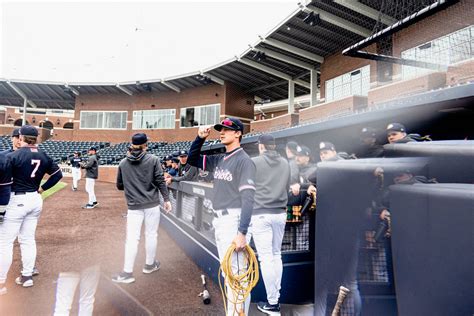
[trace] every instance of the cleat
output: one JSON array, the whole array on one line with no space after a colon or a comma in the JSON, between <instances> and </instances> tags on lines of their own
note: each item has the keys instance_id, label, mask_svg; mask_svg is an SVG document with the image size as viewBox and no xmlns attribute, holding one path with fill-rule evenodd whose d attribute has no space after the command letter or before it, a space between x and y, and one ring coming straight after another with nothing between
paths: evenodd
<instances>
[{"instance_id":1,"label":"cleat","mask_svg":"<svg viewBox=\"0 0 474 316\"><path fill-rule=\"evenodd\" d=\"M265 302L259 302L257 305L258 310L268 315L281 315L280 312L280 304L278 303L273 305Z\"/></svg>"},{"instance_id":2,"label":"cleat","mask_svg":"<svg viewBox=\"0 0 474 316\"><path fill-rule=\"evenodd\" d=\"M142 271L144 272L142 273L149 274L159 270L160 268L160 263L159 261L155 261L152 265L145 264L145 265Z\"/></svg>"},{"instance_id":3,"label":"cleat","mask_svg":"<svg viewBox=\"0 0 474 316\"><path fill-rule=\"evenodd\" d=\"M94 207L94 205L92 204L87 204L82 207L84 209L93 209Z\"/></svg>"},{"instance_id":4,"label":"cleat","mask_svg":"<svg viewBox=\"0 0 474 316\"><path fill-rule=\"evenodd\" d=\"M17 277L15 281L15 283L22 286L26 288L27 287L31 287L34 285L33 282L32 276L26 276L20 275L22 276Z\"/></svg>"},{"instance_id":5,"label":"cleat","mask_svg":"<svg viewBox=\"0 0 474 316\"><path fill-rule=\"evenodd\" d=\"M32 276L36 276L39 275L39 271L35 266L33 269Z\"/></svg>"},{"instance_id":6,"label":"cleat","mask_svg":"<svg viewBox=\"0 0 474 316\"><path fill-rule=\"evenodd\" d=\"M129 284L135 282L135 278L134 278L132 273L122 272L121 273L117 275L112 278L112 281L116 283L120 283Z\"/></svg>"},{"instance_id":7,"label":"cleat","mask_svg":"<svg viewBox=\"0 0 474 316\"><path fill-rule=\"evenodd\" d=\"M97 201L96 202L92 202L94 203L92 204L94 208L98 206L99 204Z\"/></svg>"}]
</instances>

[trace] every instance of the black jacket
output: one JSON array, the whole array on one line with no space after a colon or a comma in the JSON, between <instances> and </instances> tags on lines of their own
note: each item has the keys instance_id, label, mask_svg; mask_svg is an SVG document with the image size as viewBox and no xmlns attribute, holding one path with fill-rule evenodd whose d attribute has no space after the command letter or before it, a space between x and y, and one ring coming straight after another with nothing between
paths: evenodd
<instances>
[{"instance_id":1,"label":"black jacket","mask_svg":"<svg viewBox=\"0 0 474 316\"><path fill-rule=\"evenodd\" d=\"M116 185L119 190L124 190L128 208L132 210L151 208L160 204L159 193L162 194L164 201L169 201L169 195L159 158L151 154L140 151L134 151L130 153L120 162L117 175Z\"/></svg>"}]
</instances>

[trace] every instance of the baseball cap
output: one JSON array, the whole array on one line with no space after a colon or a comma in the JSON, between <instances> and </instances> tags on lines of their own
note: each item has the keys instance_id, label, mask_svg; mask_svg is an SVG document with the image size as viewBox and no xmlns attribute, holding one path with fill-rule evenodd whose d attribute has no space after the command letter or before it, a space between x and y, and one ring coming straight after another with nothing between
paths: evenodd
<instances>
[{"instance_id":1,"label":"baseball cap","mask_svg":"<svg viewBox=\"0 0 474 316\"><path fill-rule=\"evenodd\" d=\"M236 131L241 131L243 134L243 129L244 129L243 125L240 120L239 120L235 118L226 118L219 124L214 125L214 129L218 131L220 131L224 128Z\"/></svg>"},{"instance_id":2,"label":"baseball cap","mask_svg":"<svg viewBox=\"0 0 474 316\"><path fill-rule=\"evenodd\" d=\"M179 151L174 152L172 153L172 157L175 158L179 156Z\"/></svg>"},{"instance_id":3,"label":"baseball cap","mask_svg":"<svg viewBox=\"0 0 474 316\"><path fill-rule=\"evenodd\" d=\"M174 159L173 158L173 156L172 155L169 155L165 156L164 160L166 161Z\"/></svg>"},{"instance_id":4,"label":"baseball cap","mask_svg":"<svg viewBox=\"0 0 474 316\"><path fill-rule=\"evenodd\" d=\"M20 135L20 128L15 128L12 132L11 137L19 137Z\"/></svg>"},{"instance_id":5,"label":"baseball cap","mask_svg":"<svg viewBox=\"0 0 474 316\"><path fill-rule=\"evenodd\" d=\"M405 126L399 123L392 123L388 125L386 129L387 133L392 131L399 132L406 132Z\"/></svg>"},{"instance_id":6,"label":"baseball cap","mask_svg":"<svg viewBox=\"0 0 474 316\"><path fill-rule=\"evenodd\" d=\"M308 147L304 146L297 146L296 151L296 155L299 156L308 156L308 158L311 154L311 150Z\"/></svg>"},{"instance_id":7,"label":"baseball cap","mask_svg":"<svg viewBox=\"0 0 474 316\"><path fill-rule=\"evenodd\" d=\"M173 159L172 157L172 162L179 163L179 159L174 157Z\"/></svg>"},{"instance_id":8,"label":"baseball cap","mask_svg":"<svg viewBox=\"0 0 474 316\"><path fill-rule=\"evenodd\" d=\"M370 127L365 127L361 130L360 134L362 138L376 137L376 130L374 128Z\"/></svg>"},{"instance_id":9,"label":"baseball cap","mask_svg":"<svg viewBox=\"0 0 474 316\"><path fill-rule=\"evenodd\" d=\"M147 135L144 133L137 133L132 136L132 144L135 145L140 145L145 144L148 140Z\"/></svg>"},{"instance_id":10,"label":"baseball cap","mask_svg":"<svg viewBox=\"0 0 474 316\"><path fill-rule=\"evenodd\" d=\"M296 151L296 150L298 147L298 143L293 141L288 141L290 142L286 143L286 147L292 151Z\"/></svg>"},{"instance_id":11,"label":"baseball cap","mask_svg":"<svg viewBox=\"0 0 474 316\"><path fill-rule=\"evenodd\" d=\"M97 151L97 148L95 146L91 146L89 149L89 151L94 150L92 151Z\"/></svg>"},{"instance_id":12,"label":"baseball cap","mask_svg":"<svg viewBox=\"0 0 474 316\"><path fill-rule=\"evenodd\" d=\"M186 150L182 150L180 151L179 152L179 157L186 157L188 156L188 152Z\"/></svg>"},{"instance_id":13,"label":"baseball cap","mask_svg":"<svg viewBox=\"0 0 474 316\"><path fill-rule=\"evenodd\" d=\"M30 125L24 125L20 128L19 133L19 135L27 136L31 136L36 137L38 136L38 132L36 128Z\"/></svg>"},{"instance_id":14,"label":"baseball cap","mask_svg":"<svg viewBox=\"0 0 474 316\"><path fill-rule=\"evenodd\" d=\"M259 136L258 141L259 144L270 145L275 145L275 140L273 136L269 134L263 134Z\"/></svg>"},{"instance_id":15,"label":"baseball cap","mask_svg":"<svg viewBox=\"0 0 474 316\"><path fill-rule=\"evenodd\" d=\"M335 151L335 147L332 143L328 142L320 142L319 147L320 151L324 150L328 150Z\"/></svg>"}]
</instances>

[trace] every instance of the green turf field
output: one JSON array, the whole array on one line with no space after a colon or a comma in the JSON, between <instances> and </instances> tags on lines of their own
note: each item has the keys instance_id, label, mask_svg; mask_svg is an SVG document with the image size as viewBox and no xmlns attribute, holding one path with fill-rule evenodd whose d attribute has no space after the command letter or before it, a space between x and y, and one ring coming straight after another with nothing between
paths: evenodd
<instances>
[{"instance_id":1,"label":"green turf field","mask_svg":"<svg viewBox=\"0 0 474 316\"><path fill-rule=\"evenodd\" d=\"M46 191L42 193L42 196L43 200L52 195L58 191L62 189L67 186L67 183L63 182L58 182L55 186Z\"/></svg>"}]
</instances>

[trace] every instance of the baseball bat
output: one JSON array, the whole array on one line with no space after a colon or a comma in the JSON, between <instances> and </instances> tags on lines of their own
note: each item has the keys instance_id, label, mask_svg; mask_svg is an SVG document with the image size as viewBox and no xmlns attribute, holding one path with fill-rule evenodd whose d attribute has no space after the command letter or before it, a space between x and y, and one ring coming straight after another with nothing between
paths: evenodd
<instances>
[{"instance_id":1,"label":"baseball bat","mask_svg":"<svg viewBox=\"0 0 474 316\"><path fill-rule=\"evenodd\" d=\"M205 275L201 275L201 278L203 286L204 289L202 293L199 294L199 296L202 296L203 302L206 305L210 304L211 301L210 294L207 289L205 278Z\"/></svg>"},{"instance_id":2,"label":"baseball bat","mask_svg":"<svg viewBox=\"0 0 474 316\"><path fill-rule=\"evenodd\" d=\"M349 294L350 290L347 288L343 286L340 286L338 295L336 303L331 315L332 316L339 316L342 306L347 295Z\"/></svg>"}]
</instances>

